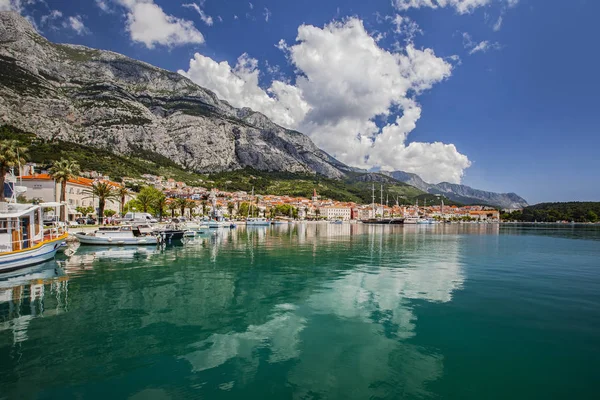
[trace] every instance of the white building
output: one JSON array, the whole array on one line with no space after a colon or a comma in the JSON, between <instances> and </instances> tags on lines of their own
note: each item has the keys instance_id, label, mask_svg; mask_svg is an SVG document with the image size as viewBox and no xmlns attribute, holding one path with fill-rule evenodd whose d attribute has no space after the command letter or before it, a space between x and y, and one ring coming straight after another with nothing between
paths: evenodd
<instances>
[{"instance_id":1,"label":"white building","mask_svg":"<svg viewBox=\"0 0 600 400\"><path fill-rule=\"evenodd\" d=\"M19 186L23 186L27 188L25 195L28 199L38 199L43 202L56 202L60 201L61 188L59 183L55 182L53 178L48 174L36 174L34 175L29 175L18 178ZM74 210L78 207L85 207L92 206L95 210L98 206L98 199L91 196L85 191L92 187L94 180L81 177L77 177L67 182L66 193L66 201L68 205L70 219L78 213ZM120 208L120 200L108 200L105 206L105 210L113 210L118 212ZM108 183L116 188L122 186L116 183L108 181ZM126 196L126 202L132 199L132 196Z\"/></svg>"},{"instance_id":2,"label":"white building","mask_svg":"<svg viewBox=\"0 0 600 400\"><path fill-rule=\"evenodd\" d=\"M343 220L347 221L351 219L352 212L350 207L319 207L320 216L330 220Z\"/></svg>"}]
</instances>

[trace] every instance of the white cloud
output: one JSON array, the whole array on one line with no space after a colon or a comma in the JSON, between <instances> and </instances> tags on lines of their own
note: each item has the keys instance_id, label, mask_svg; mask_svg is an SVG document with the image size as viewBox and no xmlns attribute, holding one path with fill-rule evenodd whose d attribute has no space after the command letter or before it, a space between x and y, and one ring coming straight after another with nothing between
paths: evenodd
<instances>
[{"instance_id":1,"label":"white cloud","mask_svg":"<svg viewBox=\"0 0 600 400\"><path fill-rule=\"evenodd\" d=\"M113 11L108 4L107 0L95 0L95 3L103 12L108 13L112 13Z\"/></svg>"},{"instance_id":2,"label":"white cloud","mask_svg":"<svg viewBox=\"0 0 600 400\"><path fill-rule=\"evenodd\" d=\"M83 35L89 33L88 29L85 26L81 17L81 16L77 15L75 16L71 16L66 19L63 23L63 27L72 29L73 30L79 35Z\"/></svg>"},{"instance_id":3,"label":"white cloud","mask_svg":"<svg viewBox=\"0 0 600 400\"><path fill-rule=\"evenodd\" d=\"M493 30L497 32L498 31L501 29L503 21L503 17L504 16L500 15L493 27Z\"/></svg>"},{"instance_id":4,"label":"white cloud","mask_svg":"<svg viewBox=\"0 0 600 400\"><path fill-rule=\"evenodd\" d=\"M63 14L61 11L57 10L52 10L49 14L45 15L40 18L41 25L45 25L56 19L62 18Z\"/></svg>"},{"instance_id":5,"label":"white cloud","mask_svg":"<svg viewBox=\"0 0 600 400\"><path fill-rule=\"evenodd\" d=\"M288 45L282 41L277 46L286 52L290 64L298 71L294 85L275 79L266 90L260 87L258 62L244 53L233 68L226 61L218 63L208 57L198 54L191 60L188 71L178 71L200 85L215 91L219 97L238 107L248 106L265 114L281 125L307 133L317 145L345 163L363 168L399 169L420 174L427 181L437 182L442 181L459 182L470 161L451 144L410 142L408 136L415 128L422 111L415 97L451 75L452 65L436 55L431 49L417 49L410 42L397 53L383 49L365 29L361 20L351 18L343 22L333 22L322 28L306 25L299 26L296 44ZM392 120L378 126L376 121Z\"/></svg>"},{"instance_id":6,"label":"white cloud","mask_svg":"<svg viewBox=\"0 0 600 400\"><path fill-rule=\"evenodd\" d=\"M197 11L200 16L201 19L206 25L211 26L213 25L213 21L212 17L207 15L201 8L200 6L194 3L190 3L192 4L184 4L181 6L185 7L192 8Z\"/></svg>"},{"instance_id":7,"label":"white cloud","mask_svg":"<svg viewBox=\"0 0 600 400\"><path fill-rule=\"evenodd\" d=\"M255 8L254 7L253 3L249 2L249 7L251 10Z\"/></svg>"},{"instance_id":8,"label":"white cloud","mask_svg":"<svg viewBox=\"0 0 600 400\"><path fill-rule=\"evenodd\" d=\"M479 42L474 42L470 34L466 32L462 34L463 38L463 44L465 48L469 50L470 55L480 52L486 52L490 50L499 50L502 46L497 42L493 43L486 40Z\"/></svg>"},{"instance_id":9,"label":"white cloud","mask_svg":"<svg viewBox=\"0 0 600 400\"><path fill-rule=\"evenodd\" d=\"M397 9L403 11L412 8L422 8L426 7L431 8L436 8L453 7L458 13L463 14L472 12L476 8L489 4L492 0L393 0L392 3Z\"/></svg>"},{"instance_id":10,"label":"white cloud","mask_svg":"<svg viewBox=\"0 0 600 400\"><path fill-rule=\"evenodd\" d=\"M460 14L465 14L473 12L477 8L489 5L493 0L392 0L392 3L395 8L402 11L412 8L432 8L434 9L439 8L452 7ZM499 2L504 3L509 7L515 7L519 2L519 0L496 0Z\"/></svg>"},{"instance_id":11,"label":"white cloud","mask_svg":"<svg viewBox=\"0 0 600 400\"><path fill-rule=\"evenodd\" d=\"M166 14L161 7L154 3L153 0L116 0L122 5L127 8L127 30L132 41L142 43L148 48L153 49L156 45L173 46L195 43L199 44L204 43L204 37L201 32L196 29L193 22Z\"/></svg>"},{"instance_id":12,"label":"white cloud","mask_svg":"<svg viewBox=\"0 0 600 400\"><path fill-rule=\"evenodd\" d=\"M265 6L264 13L265 21L268 22L269 22L269 20L272 15L271 11L267 8Z\"/></svg>"},{"instance_id":13,"label":"white cloud","mask_svg":"<svg viewBox=\"0 0 600 400\"><path fill-rule=\"evenodd\" d=\"M394 33L405 36L407 42L412 42L417 34L423 34L423 32L415 21L406 16L402 16L398 14L393 17L388 17L392 22L394 26Z\"/></svg>"}]
</instances>

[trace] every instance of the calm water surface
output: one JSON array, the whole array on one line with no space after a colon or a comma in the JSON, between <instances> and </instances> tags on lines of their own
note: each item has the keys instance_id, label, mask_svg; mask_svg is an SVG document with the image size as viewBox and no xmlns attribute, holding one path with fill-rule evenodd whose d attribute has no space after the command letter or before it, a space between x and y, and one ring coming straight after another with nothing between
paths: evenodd
<instances>
[{"instance_id":1,"label":"calm water surface","mask_svg":"<svg viewBox=\"0 0 600 400\"><path fill-rule=\"evenodd\" d=\"M600 230L474 226L425 226L383 227L358 225L298 224L271 228L241 228L199 238L183 246L159 251L152 248L79 248L71 258L64 257L24 276L0 280L0 399L386 399L597 399L600 391Z\"/></svg>"}]
</instances>

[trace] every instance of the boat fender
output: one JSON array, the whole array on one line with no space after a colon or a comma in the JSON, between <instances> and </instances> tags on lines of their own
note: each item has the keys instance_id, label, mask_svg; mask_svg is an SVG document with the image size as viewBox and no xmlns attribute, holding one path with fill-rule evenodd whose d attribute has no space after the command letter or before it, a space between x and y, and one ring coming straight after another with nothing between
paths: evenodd
<instances>
[{"instance_id":1,"label":"boat fender","mask_svg":"<svg viewBox=\"0 0 600 400\"><path fill-rule=\"evenodd\" d=\"M108 238L108 242L112 242L112 238Z\"/></svg>"}]
</instances>

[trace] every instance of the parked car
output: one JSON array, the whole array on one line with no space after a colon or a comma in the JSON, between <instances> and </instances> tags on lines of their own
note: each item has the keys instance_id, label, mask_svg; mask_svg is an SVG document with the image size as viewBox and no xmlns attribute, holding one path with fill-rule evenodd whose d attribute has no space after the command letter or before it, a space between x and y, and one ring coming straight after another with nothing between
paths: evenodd
<instances>
[{"instance_id":1,"label":"parked car","mask_svg":"<svg viewBox=\"0 0 600 400\"><path fill-rule=\"evenodd\" d=\"M94 218L88 217L81 217L83 218L79 218L75 221L80 225L94 225L96 224L96 220Z\"/></svg>"}]
</instances>

